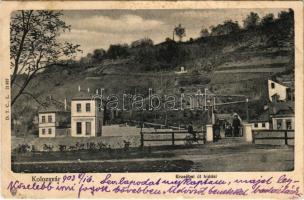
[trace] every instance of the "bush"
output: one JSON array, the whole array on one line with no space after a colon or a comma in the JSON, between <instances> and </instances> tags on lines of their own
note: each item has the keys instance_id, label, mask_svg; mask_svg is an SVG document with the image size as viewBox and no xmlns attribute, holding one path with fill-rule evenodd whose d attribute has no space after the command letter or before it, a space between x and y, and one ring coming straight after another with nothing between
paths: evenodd
<instances>
[{"instance_id":1,"label":"bush","mask_svg":"<svg viewBox=\"0 0 304 200\"><path fill-rule=\"evenodd\" d=\"M129 48L127 44L117 44L115 45L110 45L110 46L106 54L106 57L110 59L113 59L127 57L129 54Z\"/></svg>"}]
</instances>

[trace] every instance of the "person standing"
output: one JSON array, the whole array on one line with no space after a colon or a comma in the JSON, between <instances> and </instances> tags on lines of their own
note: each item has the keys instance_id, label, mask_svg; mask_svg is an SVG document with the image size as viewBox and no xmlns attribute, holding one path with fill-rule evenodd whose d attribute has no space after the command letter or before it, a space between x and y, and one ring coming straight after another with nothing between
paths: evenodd
<instances>
[{"instance_id":1,"label":"person standing","mask_svg":"<svg viewBox=\"0 0 304 200\"><path fill-rule=\"evenodd\" d=\"M240 120L239 119L237 115L234 115L233 124L232 123L233 127L233 135L234 137L238 137L239 135Z\"/></svg>"},{"instance_id":2,"label":"person standing","mask_svg":"<svg viewBox=\"0 0 304 200\"><path fill-rule=\"evenodd\" d=\"M196 135L193 129L193 126L191 121L188 126L188 133L190 133L193 137L194 141L196 141L197 137L196 139Z\"/></svg>"},{"instance_id":3,"label":"person standing","mask_svg":"<svg viewBox=\"0 0 304 200\"><path fill-rule=\"evenodd\" d=\"M214 137L214 141L219 141L217 140L221 139L220 132L221 127L220 126L219 120L216 120L215 124L213 126Z\"/></svg>"}]
</instances>

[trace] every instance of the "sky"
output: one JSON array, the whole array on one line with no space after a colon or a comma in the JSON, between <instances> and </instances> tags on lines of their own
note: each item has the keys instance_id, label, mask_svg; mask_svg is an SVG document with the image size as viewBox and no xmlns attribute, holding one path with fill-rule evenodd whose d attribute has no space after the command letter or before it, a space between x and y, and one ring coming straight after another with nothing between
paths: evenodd
<instances>
[{"instance_id":1,"label":"sky","mask_svg":"<svg viewBox=\"0 0 304 200\"><path fill-rule=\"evenodd\" d=\"M84 56L96 49L101 48L107 50L110 44L126 43L129 44L133 41L146 37L151 38L155 44L162 42L168 37L172 38L172 34L174 27L181 23L186 30L186 37L182 40L187 40L190 38L198 38L201 28L209 28L210 26L222 23L226 20L238 21L241 26L243 26L243 21L250 12L257 12L261 18L262 17L269 13L273 13L275 18L282 9L271 8L267 9L224 9L184 10L116 10L83 10L63 11L64 15L61 18L69 25L71 25L71 31L60 34L60 40L80 44L83 51L83 53L77 55L77 58Z\"/></svg>"}]
</instances>

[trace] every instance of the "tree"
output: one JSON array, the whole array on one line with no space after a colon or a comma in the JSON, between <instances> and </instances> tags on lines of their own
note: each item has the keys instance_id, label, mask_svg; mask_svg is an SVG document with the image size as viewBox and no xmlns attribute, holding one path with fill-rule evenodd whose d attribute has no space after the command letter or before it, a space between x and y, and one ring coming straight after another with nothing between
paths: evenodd
<instances>
[{"instance_id":1,"label":"tree","mask_svg":"<svg viewBox=\"0 0 304 200\"><path fill-rule=\"evenodd\" d=\"M293 21L294 15L294 11L291 9L287 10L289 11L282 11L278 14L278 18L282 20L288 20Z\"/></svg>"},{"instance_id":2,"label":"tree","mask_svg":"<svg viewBox=\"0 0 304 200\"><path fill-rule=\"evenodd\" d=\"M283 33L287 34L288 38L290 38L291 43L289 44L292 46L294 46L294 11L291 9L287 10L289 11L282 11L278 14L278 18L277 22L280 33L283 35Z\"/></svg>"},{"instance_id":3,"label":"tree","mask_svg":"<svg viewBox=\"0 0 304 200\"><path fill-rule=\"evenodd\" d=\"M252 12L245 18L247 19L243 20L244 26L244 28L248 30L249 29L251 29L257 27L259 24L260 18L258 14L253 12Z\"/></svg>"},{"instance_id":4,"label":"tree","mask_svg":"<svg viewBox=\"0 0 304 200\"><path fill-rule=\"evenodd\" d=\"M240 29L240 27L237 21L233 22L232 20L227 20L222 24L220 24L214 27L212 25L211 30L211 35L215 35L213 36L220 35L226 35L234 32L238 32Z\"/></svg>"},{"instance_id":5,"label":"tree","mask_svg":"<svg viewBox=\"0 0 304 200\"><path fill-rule=\"evenodd\" d=\"M140 47L144 47L153 46L153 40L149 38L143 38L132 42L131 45L132 48Z\"/></svg>"},{"instance_id":6,"label":"tree","mask_svg":"<svg viewBox=\"0 0 304 200\"><path fill-rule=\"evenodd\" d=\"M179 37L179 41L181 42L183 37L187 36L186 35L186 32L184 27L180 26L182 25L180 23L179 26L174 28L174 32L173 35L177 35Z\"/></svg>"},{"instance_id":7,"label":"tree","mask_svg":"<svg viewBox=\"0 0 304 200\"><path fill-rule=\"evenodd\" d=\"M89 53L85 56L80 58L79 63L82 64L91 64L92 62L92 56L94 56L90 53Z\"/></svg>"},{"instance_id":8,"label":"tree","mask_svg":"<svg viewBox=\"0 0 304 200\"><path fill-rule=\"evenodd\" d=\"M204 28L202 28L202 30L200 32L200 36L203 37L208 37L210 35L208 29Z\"/></svg>"},{"instance_id":9,"label":"tree","mask_svg":"<svg viewBox=\"0 0 304 200\"><path fill-rule=\"evenodd\" d=\"M107 52L103 49L96 49L93 51L92 60L94 63L99 62L103 60L106 53Z\"/></svg>"},{"instance_id":10,"label":"tree","mask_svg":"<svg viewBox=\"0 0 304 200\"><path fill-rule=\"evenodd\" d=\"M156 58L155 59L156 51L151 47L146 47L144 48L143 48L139 51L138 52L135 56L135 60L138 62L146 65L145 68L145 70L149 69L154 62L155 64Z\"/></svg>"},{"instance_id":11,"label":"tree","mask_svg":"<svg viewBox=\"0 0 304 200\"><path fill-rule=\"evenodd\" d=\"M108 48L107 54L106 54L108 58L113 59L124 57L128 56L129 54L128 48L129 50L129 48L127 44L112 44L114 45L110 45L109 50Z\"/></svg>"},{"instance_id":12,"label":"tree","mask_svg":"<svg viewBox=\"0 0 304 200\"><path fill-rule=\"evenodd\" d=\"M266 15L262 18L261 23L262 26L266 26L273 23L274 21L274 15L271 13L270 13Z\"/></svg>"},{"instance_id":13,"label":"tree","mask_svg":"<svg viewBox=\"0 0 304 200\"><path fill-rule=\"evenodd\" d=\"M287 31L289 30L293 32L294 30L294 11L291 9L287 10L289 11L281 11L278 15L278 20L281 27Z\"/></svg>"},{"instance_id":14,"label":"tree","mask_svg":"<svg viewBox=\"0 0 304 200\"><path fill-rule=\"evenodd\" d=\"M62 58L69 59L73 57L73 55L79 51L79 45L75 45L67 42L59 42L58 38L61 32L68 31L71 29L60 17L64 14L59 11L45 11L40 10L36 11L30 10L25 11L17 11L12 14L10 29L10 58L11 62L10 64L12 73L11 74L11 87L17 88L11 102L12 106L23 93L30 82L40 70L59 64L63 64L63 60L59 60Z\"/></svg>"}]
</instances>

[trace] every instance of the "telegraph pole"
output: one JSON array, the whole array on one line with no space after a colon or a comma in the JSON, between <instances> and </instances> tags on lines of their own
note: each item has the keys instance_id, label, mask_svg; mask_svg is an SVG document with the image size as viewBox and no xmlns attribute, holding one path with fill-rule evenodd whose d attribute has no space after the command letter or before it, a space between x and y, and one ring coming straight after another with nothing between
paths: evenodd
<instances>
[{"instance_id":1,"label":"telegraph pole","mask_svg":"<svg viewBox=\"0 0 304 200\"><path fill-rule=\"evenodd\" d=\"M205 96L204 102L205 106L205 110L209 110L207 108L207 90L209 89L205 88L204 90L205 94L204 96Z\"/></svg>"},{"instance_id":2,"label":"telegraph pole","mask_svg":"<svg viewBox=\"0 0 304 200\"><path fill-rule=\"evenodd\" d=\"M247 122L249 122L249 111L248 104L249 100L250 99L246 98L246 114Z\"/></svg>"},{"instance_id":3,"label":"telegraph pole","mask_svg":"<svg viewBox=\"0 0 304 200\"><path fill-rule=\"evenodd\" d=\"M204 104L205 108L205 111L207 111L207 125L209 122L209 109L207 109L207 90L209 89L205 88L204 91L204 102L205 106Z\"/></svg>"}]
</instances>

